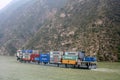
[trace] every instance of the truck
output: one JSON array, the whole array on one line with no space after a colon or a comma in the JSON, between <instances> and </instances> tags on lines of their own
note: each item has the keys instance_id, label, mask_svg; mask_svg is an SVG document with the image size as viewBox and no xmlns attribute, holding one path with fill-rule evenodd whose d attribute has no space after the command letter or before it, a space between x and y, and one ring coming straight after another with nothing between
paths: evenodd
<instances>
[{"instance_id":1,"label":"truck","mask_svg":"<svg viewBox=\"0 0 120 80\"><path fill-rule=\"evenodd\" d=\"M75 66L77 64L78 54L77 52L65 52L63 56L62 57L62 64L65 64L65 67L67 67L67 65L71 65Z\"/></svg>"},{"instance_id":2,"label":"truck","mask_svg":"<svg viewBox=\"0 0 120 80\"><path fill-rule=\"evenodd\" d=\"M61 63L61 61L63 53L62 51L50 51L50 64L57 64L58 68Z\"/></svg>"}]
</instances>

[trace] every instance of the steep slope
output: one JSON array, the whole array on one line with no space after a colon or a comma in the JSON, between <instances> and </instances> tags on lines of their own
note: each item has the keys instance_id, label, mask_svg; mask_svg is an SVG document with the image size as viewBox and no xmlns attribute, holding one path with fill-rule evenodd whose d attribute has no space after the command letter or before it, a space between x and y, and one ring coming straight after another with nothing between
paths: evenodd
<instances>
[{"instance_id":1,"label":"steep slope","mask_svg":"<svg viewBox=\"0 0 120 80\"><path fill-rule=\"evenodd\" d=\"M52 18L52 20L47 21L39 30L37 34L30 40L26 46L26 48L34 48L44 50L84 50L87 54L88 55L92 55L97 54L99 60L116 61L118 60L118 48L117 48L120 44L120 33L119 35L120 29L119 27L120 23L120 10L119 12L120 6L120 1L118 0L69 0L69 1L65 7L66 8L61 8L61 10L56 13L55 17Z\"/></svg>"},{"instance_id":2,"label":"steep slope","mask_svg":"<svg viewBox=\"0 0 120 80\"><path fill-rule=\"evenodd\" d=\"M105 61L117 61L120 57L119 53L120 51L120 27L119 29L120 23L120 0L26 0L22 3L21 0L14 0L17 1L12 3L2 11L0 13L0 17L2 18L0 22L0 47L1 45L0 53L13 55L18 48L33 49L37 49L45 51L46 50L65 50L69 51L84 50L87 54L85 55L93 55L97 54L98 58L98 60Z\"/></svg>"},{"instance_id":3,"label":"steep slope","mask_svg":"<svg viewBox=\"0 0 120 80\"><path fill-rule=\"evenodd\" d=\"M52 18L56 12L56 11L62 7L63 7L67 0L66 1L62 0L51 0L53 1L47 0L25 0L23 1L19 0L15 0L10 4L3 10L0 13L1 20L0 21L0 47L1 45L0 53L3 54L13 55L16 51L16 49L17 49L21 48L23 44L27 42L37 31L45 21L46 19L48 20Z\"/></svg>"}]
</instances>

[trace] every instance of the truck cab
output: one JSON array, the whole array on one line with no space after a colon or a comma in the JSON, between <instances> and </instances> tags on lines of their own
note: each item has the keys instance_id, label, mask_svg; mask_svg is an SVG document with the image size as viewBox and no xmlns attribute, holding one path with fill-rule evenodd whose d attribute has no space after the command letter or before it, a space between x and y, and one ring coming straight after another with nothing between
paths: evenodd
<instances>
[{"instance_id":1,"label":"truck cab","mask_svg":"<svg viewBox=\"0 0 120 80\"><path fill-rule=\"evenodd\" d=\"M77 63L78 56L78 52L65 52L62 58L62 64L65 64L65 67L67 67L67 65L74 65L74 67Z\"/></svg>"},{"instance_id":2,"label":"truck cab","mask_svg":"<svg viewBox=\"0 0 120 80\"><path fill-rule=\"evenodd\" d=\"M53 64L57 64L58 67L60 63L61 65L61 61L63 53L62 51L50 51L50 63Z\"/></svg>"}]
</instances>

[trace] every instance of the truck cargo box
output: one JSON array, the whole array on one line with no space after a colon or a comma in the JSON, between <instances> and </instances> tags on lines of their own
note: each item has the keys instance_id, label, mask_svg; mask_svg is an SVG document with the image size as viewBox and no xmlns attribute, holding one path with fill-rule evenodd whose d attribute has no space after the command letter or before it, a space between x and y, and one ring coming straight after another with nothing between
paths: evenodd
<instances>
[{"instance_id":1,"label":"truck cargo box","mask_svg":"<svg viewBox=\"0 0 120 80\"><path fill-rule=\"evenodd\" d=\"M40 62L47 63L51 62L50 61L50 54L48 53L44 54L40 54Z\"/></svg>"}]
</instances>

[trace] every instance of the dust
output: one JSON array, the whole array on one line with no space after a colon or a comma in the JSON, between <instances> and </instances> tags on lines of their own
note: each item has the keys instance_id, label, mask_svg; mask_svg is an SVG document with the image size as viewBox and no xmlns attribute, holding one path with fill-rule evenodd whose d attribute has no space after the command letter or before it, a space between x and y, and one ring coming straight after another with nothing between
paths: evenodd
<instances>
[{"instance_id":1,"label":"dust","mask_svg":"<svg viewBox=\"0 0 120 80\"><path fill-rule=\"evenodd\" d=\"M118 71L114 69L104 68L99 68L95 69L90 69L94 71L107 72L116 72Z\"/></svg>"}]
</instances>

